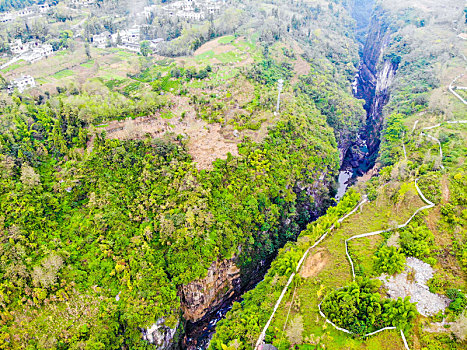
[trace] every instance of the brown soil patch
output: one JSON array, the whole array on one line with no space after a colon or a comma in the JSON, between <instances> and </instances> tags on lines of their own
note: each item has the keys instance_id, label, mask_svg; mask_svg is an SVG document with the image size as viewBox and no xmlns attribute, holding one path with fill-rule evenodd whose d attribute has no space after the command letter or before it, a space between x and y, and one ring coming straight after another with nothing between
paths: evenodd
<instances>
[{"instance_id":1,"label":"brown soil patch","mask_svg":"<svg viewBox=\"0 0 467 350\"><path fill-rule=\"evenodd\" d=\"M234 156L238 156L237 144L241 141L242 137L235 137L233 133L233 128L226 127L222 128L220 124L210 124L200 119L195 117L194 113L187 113L185 118L177 117L170 119L164 119L157 115L127 120L120 122L116 121L112 122L106 128L109 138L124 139L141 139L147 136L156 137L161 137L167 134L182 135L187 138L187 145L188 151L197 165L197 169L210 169L212 166L212 162L219 158L224 160L229 152Z\"/></svg>"},{"instance_id":2,"label":"brown soil patch","mask_svg":"<svg viewBox=\"0 0 467 350\"><path fill-rule=\"evenodd\" d=\"M393 246L397 248L400 248L399 240L400 238L400 234L398 230L391 235L387 241L387 246Z\"/></svg>"},{"instance_id":3,"label":"brown soil patch","mask_svg":"<svg viewBox=\"0 0 467 350\"><path fill-rule=\"evenodd\" d=\"M300 272L301 277L308 278L316 276L327 264L329 260L329 254L326 250L322 249L312 255L308 255L308 256Z\"/></svg>"},{"instance_id":4,"label":"brown soil patch","mask_svg":"<svg viewBox=\"0 0 467 350\"><path fill-rule=\"evenodd\" d=\"M432 233L436 236L438 236L438 231L437 224L440 218L440 211L439 207L434 207L428 212L426 217L425 218L425 222Z\"/></svg>"},{"instance_id":5,"label":"brown soil patch","mask_svg":"<svg viewBox=\"0 0 467 350\"><path fill-rule=\"evenodd\" d=\"M294 84L299 81L298 80L299 76L309 74L311 70L309 63L304 60L301 56L299 56L296 61L294 65L294 70L295 74L293 78L292 79L292 84Z\"/></svg>"},{"instance_id":6,"label":"brown soil patch","mask_svg":"<svg viewBox=\"0 0 467 350\"><path fill-rule=\"evenodd\" d=\"M450 196L449 185L448 180L446 175L444 175L441 180L442 192L442 198L444 203L450 202L449 201Z\"/></svg>"},{"instance_id":7,"label":"brown soil patch","mask_svg":"<svg viewBox=\"0 0 467 350\"><path fill-rule=\"evenodd\" d=\"M219 54L231 51L235 49L235 46L234 46L230 44L220 44L218 40L220 39L215 39L204 44L200 47L194 52L194 56L196 56L212 50L216 55Z\"/></svg>"},{"instance_id":8,"label":"brown soil patch","mask_svg":"<svg viewBox=\"0 0 467 350\"><path fill-rule=\"evenodd\" d=\"M234 130L236 116L242 114L249 115L249 112L242 107L250 102L254 96L254 86L245 79L240 78L232 82L228 89L232 96L226 97L225 86L208 89L194 89L190 92L200 98L206 97L208 93L217 95L219 100L225 101L226 107L223 113L224 123L210 123L199 118L189 98L168 94L170 110L173 116L171 119L163 119L160 114L122 121L111 121L105 129L109 138L124 139L141 139L147 136L157 138L169 136L174 139L176 135L181 135L187 146L188 153L193 157L198 169L211 169L213 161L217 159L226 159L229 153L234 156L238 156L237 144L247 137L254 142L260 142L267 135L268 127L276 122L270 111L258 111L251 117L253 121L263 121L258 131L246 129L238 132ZM287 99L286 92L283 100Z\"/></svg>"}]
</instances>

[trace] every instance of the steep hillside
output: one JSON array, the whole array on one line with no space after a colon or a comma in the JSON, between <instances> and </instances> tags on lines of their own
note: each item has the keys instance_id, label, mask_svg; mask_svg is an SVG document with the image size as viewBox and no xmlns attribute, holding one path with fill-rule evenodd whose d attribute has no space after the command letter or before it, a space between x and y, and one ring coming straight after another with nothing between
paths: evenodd
<instances>
[{"instance_id":1,"label":"steep hillside","mask_svg":"<svg viewBox=\"0 0 467 350\"><path fill-rule=\"evenodd\" d=\"M465 246L466 242L465 159L467 148L467 106L459 86L465 86L466 46L460 34L465 32L465 3L421 0L408 3L401 1L378 1L373 11L356 83L357 94L366 100L367 124L362 134L376 162L376 168L362 178L338 205L302 232L296 244L287 244L274 261L264 280L244 296L218 325L218 330L209 346L213 349L261 349L264 343L272 344L279 349L297 348L304 349L462 349L466 346L467 325L465 321L466 294Z\"/></svg>"}]
</instances>

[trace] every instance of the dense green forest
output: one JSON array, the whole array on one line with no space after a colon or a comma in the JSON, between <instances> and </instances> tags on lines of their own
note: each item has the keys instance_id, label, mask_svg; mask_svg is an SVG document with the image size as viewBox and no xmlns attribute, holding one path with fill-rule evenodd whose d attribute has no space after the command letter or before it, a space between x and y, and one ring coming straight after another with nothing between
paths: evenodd
<instances>
[{"instance_id":1,"label":"dense green forest","mask_svg":"<svg viewBox=\"0 0 467 350\"><path fill-rule=\"evenodd\" d=\"M81 342L92 344L106 338L109 344L116 344L137 331L138 326L151 324L159 317L175 313L178 305L177 286L201 277L214 260L231 257L237 254L237 247L243 246L243 252L238 258L241 266L249 266L258 262L299 233L300 224L310 219L299 211L301 201L310 200L294 190L297 182L312 183L320 173L333 171L338 165L334 136L318 112L310 112L310 104L301 98L261 145L245 142L238 147L242 157L216 161L214 170L198 172L181 144L155 139L121 142L96 135L91 150L85 147L89 140L83 124L65 105L56 110L18 103L5 109L11 117L9 132L2 133L2 190L1 195L2 217L2 272L7 278L2 284L3 317L18 339L10 339L15 344L44 346L54 341L69 344L78 333L62 339L65 324L42 337L30 337L34 330L43 326L42 317L35 317L33 322L19 322L24 317L28 319L26 306L33 308L40 306L44 317L59 317L60 311L46 306L61 300L89 300L90 314L95 306L109 308L106 316L94 314L94 319L80 322L80 327L87 327L98 322L115 326L111 329L98 327L92 332L81 334ZM294 219L295 225L284 226L281 222L288 217ZM119 336L118 327L124 327L125 333ZM73 327L73 332L82 332L81 328ZM114 301L118 293L121 302ZM69 322L78 321L71 316Z\"/></svg>"}]
</instances>

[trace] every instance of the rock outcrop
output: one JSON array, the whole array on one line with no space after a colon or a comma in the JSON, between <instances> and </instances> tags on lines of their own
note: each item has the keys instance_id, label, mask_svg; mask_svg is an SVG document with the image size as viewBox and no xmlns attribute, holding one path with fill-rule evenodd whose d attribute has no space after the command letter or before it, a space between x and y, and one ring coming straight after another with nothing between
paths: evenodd
<instances>
[{"instance_id":1,"label":"rock outcrop","mask_svg":"<svg viewBox=\"0 0 467 350\"><path fill-rule=\"evenodd\" d=\"M163 350L172 348L177 341L175 338L177 338L177 332L179 328L179 322L172 328L166 325L164 318L160 318L156 323L149 328L142 330L143 339L147 341L151 344L155 345L158 350Z\"/></svg>"},{"instance_id":2,"label":"rock outcrop","mask_svg":"<svg viewBox=\"0 0 467 350\"><path fill-rule=\"evenodd\" d=\"M181 300L183 314L185 319L191 322L196 322L212 311L217 309L223 302L241 290L241 286L240 269L235 265L234 259L215 261L208 270L206 278L194 281L179 288L179 293Z\"/></svg>"}]
</instances>

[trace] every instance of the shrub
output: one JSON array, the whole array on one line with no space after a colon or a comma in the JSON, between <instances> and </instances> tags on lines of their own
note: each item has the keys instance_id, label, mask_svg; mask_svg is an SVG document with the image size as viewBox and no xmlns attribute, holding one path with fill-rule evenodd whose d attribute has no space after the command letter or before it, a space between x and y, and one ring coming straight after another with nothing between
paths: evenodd
<instances>
[{"instance_id":1,"label":"shrub","mask_svg":"<svg viewBox=\"0 0 467 350\"><path fill-rule=\"evenodd\" d=\"M463 293L461 290L455 289L449 289L446 291L446 295L449 299L453 300L452 301L449 306L449 309L455 313L457 315L458 315L464 310L467 305L467 298Z\"/></svg>"},{"instance_id":2,"label":"shrub","mask_svg":"<svg viewBox=\"0 0 467 350\"><path fill-rule=\"evenodd\" d=\"M448 280L445 278L447 277L442 274L439 273L435 274L433 278L428 281L428 285L430 292L435 293L437 293L443 290L448 284Z\"/></svg>"},{"instance_id":3,"label":"shrub","mask_svg":"<svg viewBox=\"0 0 467 350\"><path fill-rule=\"evenodd\" d=\"M379 273L383 273L394 274L402 272L404 269L406 259L400 248L384 246L383 245L376 253L374 257L375 270Z\"/></svg>"},{"instance_id":4,"label":"shrub","mask_svg":"<svg viewBox=\"0 0 467 350\"><path fill-rule=\"evenodd\" d=\"M400 329L406 329L415 315L416 311L414 304L410 303L410 298L394 300L386 299L382 300L378 290L381 281L365 279L357 279L357 281L342 289L335 290L322 302L322 309L326 316L334 323L357 334L363 334L377 330L389 326L394 326Z\"/></svg>"},{"instance_id":5,"label":"shrub","mask_svg":"<svg viewBox=\"0 0 467 350\"><path fill-rule=\"evenodd\" d=\"M425 226L420 226L416 223L412 223L404 229L401 233L400 237L401 245L402 250L405 255L414 257L419 258L423 260L428 260L432 253L431 249L433 245L434 241L434 237L431 231Z\"/></svg>"}]
</instances>

